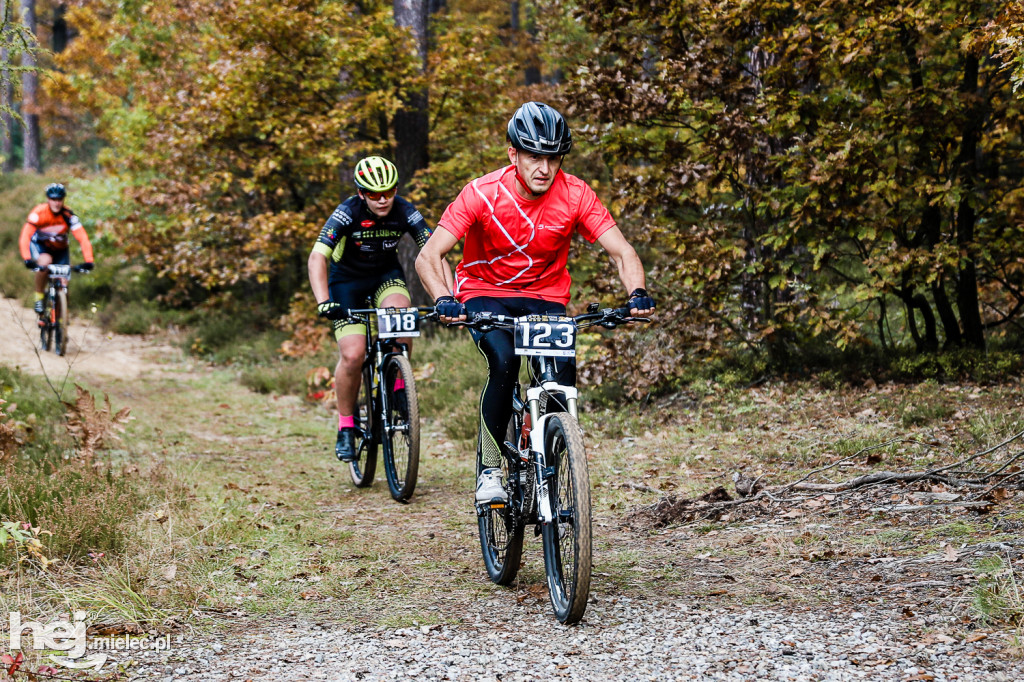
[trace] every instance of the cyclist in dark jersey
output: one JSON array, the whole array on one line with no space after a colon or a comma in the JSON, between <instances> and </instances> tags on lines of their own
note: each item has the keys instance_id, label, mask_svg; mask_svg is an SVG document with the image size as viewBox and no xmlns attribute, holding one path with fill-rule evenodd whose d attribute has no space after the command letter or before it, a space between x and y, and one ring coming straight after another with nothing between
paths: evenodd
<instances>
[{"instance_id":1,"label":"cyclist in dark jersey","mask_svg":"<svg viewBox=\"0 0 1024 682\"><path fill-rule=\"evenodd\" d=\"M398 172L393 163L379 156L371 156L358 161L354 175L357 193L339 205L325 223L308 259L308 272L319 315L334 321L334 332L339 348L339 359L335 372L335 387L339 416L335 455L343 461L353 461L356 456L354 415L361 377L360 372L365 353L365 326L346 317L348 308L365 308L369 298L371 307L409 307L411 300L397 255L398 242L406 234L410 234L421 249L431 234L420 212L409 202L397 195ZM411 339L400 339L409 345Z\"/></svg>"},{"instance_id":2,"label":"cyclist in dark jersey","mask_svg":"<svg viewBox=\"0 0 1024 682\"><path fill-rule=\"evenodd\" d=\"M598 242L612 258L628 296L626 305L635 316L652 313L655 304L646 290L642 263L588 183L561 170L562 159L572 146L571 132L560 113L540 102L527 102L516 111L507 125L508 155L510 165L469 182L444 213L436 230L416 260L417 270L428 293L436 298L435 307L442 323L466 319L466 314L487 311L516 317L533 314L565 314L572 282L566 266L572 233L577 232L590 243ZM509 330L495 330L484 333L473 331L474 338L488 365L488 378L481 396L478 445L483 466L477 485L476 498L479 503L507 497L500 480L501 448L512 409L512 394L520 365ZM456 269L454 289L443 278L448 269L444 257L462 239L463 259ZM575 384L575 363L570 360L559 367L559 383Z\"/></svg>"}]
</instances>

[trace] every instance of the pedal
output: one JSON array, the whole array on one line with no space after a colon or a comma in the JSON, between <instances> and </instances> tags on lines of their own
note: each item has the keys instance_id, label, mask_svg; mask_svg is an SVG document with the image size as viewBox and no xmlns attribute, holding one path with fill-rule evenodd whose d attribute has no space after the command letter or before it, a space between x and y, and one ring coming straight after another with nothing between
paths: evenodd
<instances>
[{"instance_id":1,"label":"pedal","mask_svg":"<svg viewBox=\"0 0 1024 682\"><path fill-rule=\"evenodd\" d=\"M485 512L489 509L504 509L508 504L500 498L494 498L488 502L481 502L479 501L475 503L478 513Z\"/></svg>"}]
</instances>

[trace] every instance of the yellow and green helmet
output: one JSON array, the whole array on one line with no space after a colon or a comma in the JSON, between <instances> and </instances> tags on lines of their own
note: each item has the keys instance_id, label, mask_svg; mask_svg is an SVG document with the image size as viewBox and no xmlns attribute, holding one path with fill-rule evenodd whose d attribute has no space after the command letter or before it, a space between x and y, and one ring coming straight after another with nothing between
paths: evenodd
<instances>
[{"instance_id":1,"label":"yellow and green helmet","mask_svg":"<svg viewBox=\"0 0 1024 682\"><path fill-rule=\"evenodd\" d=\"M391 161L379 156L369 156L359 161L356 165L354 173L355 184L362 190L374 192L385 192L395 187L399 181L397 167Z\"/></svg>"}]
</instances>

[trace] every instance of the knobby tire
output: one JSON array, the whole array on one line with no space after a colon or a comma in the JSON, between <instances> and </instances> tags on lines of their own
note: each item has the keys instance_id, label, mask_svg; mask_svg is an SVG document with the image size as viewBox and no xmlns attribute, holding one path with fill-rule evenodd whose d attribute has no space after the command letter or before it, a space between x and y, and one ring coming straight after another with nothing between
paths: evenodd
<instances>
[{"instance_id":1,"label":"knobby tire","mask_svg":"<svg viewBox=\"0 0 1024 682\"><path fill-rule=\"evenodd\" d=\"M511 502L502 509L485 508L482 513L478 513L478 527L483 560L490 580L496 584L504 586L510 585L514 581L519 569L522 555L524 532L524 519L520 516L525 495L518 483L518 471L514 469L508 458L502 456L502 473ZM520 431L514 414L507 429L506 440L514 443L518 443ZM477 452L477 477L483 469L480 452Z\"/></svg>"},{"instance_id":2,"label":"knobby tire","mask_svg":"<svg viewBox=\"0 0 1024 682\"><path fill-rule=\"evenodd\" d=\"M55 320L53 326L53 349L56 355L63 356L66 352L69 315L67 301L67 291L62 289L57 292L56 303L56 311Z\"/></svg>"},{"instance_id":3,"label":"knobby tire","mask_svg":"<svg viewBox=\"0 0 1024 682\"><path fill-rule=\"evenodd\" d=\"M373 484L377 463L376 416L374 412L371 368L368 362L364 367L356 407L357 435L355 445L358 455L357 459L349 463L352 482L357 487L367 487Z\"/></svg>"},{"instance_id":4,"label":"knobby tire","mask_svg":"<svg viewBox=\"0 0 1024 682\"><path fill-rule=\"evenodd\" d=\"M384 371L384 388L387 392L387 414L384 422L387 433L383 433L383 451L386 477L391 495L396 501L405 502L413 495L417 482L419 459L420 435L417 394L411 364L405 356L395 354L386 361ZM399 376L404 381L404 389L396 393L394 386Z\"/></svg>"},{"instance_id":5,"label":"knobby tire","mask_svg":"<svg viewBox=\"0 0 1024 682\"><path fill-rule=\"evenodd\" d=\"M564 412L552 413L545 424L545 449L548 467L553 468L554 474L548 481L550 498L554 514L553 522L543 525L543 541L546 571L551 602L556 618L564 624L574 624L583 617L589 595L592 565L592 536L589 474L582 432L575 418Z\"/></svg>"}]
</instances>

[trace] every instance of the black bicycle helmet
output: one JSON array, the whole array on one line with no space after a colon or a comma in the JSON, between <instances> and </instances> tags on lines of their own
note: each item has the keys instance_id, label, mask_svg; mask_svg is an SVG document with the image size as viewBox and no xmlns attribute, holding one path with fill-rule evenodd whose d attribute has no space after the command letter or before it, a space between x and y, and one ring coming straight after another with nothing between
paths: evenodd
<instances>
[{"instance_id":1,"label":"black bicycle helmet","mask_svg":"<svg viewBox=\"0 0 1024 682\"><path fill-rule=\"evenodd\" d=\"M527 102L516 111L508 123L507 136L510 144L518 150L545 155L566 155L572 147L572 136L567 124L559 112L547 105L539 102Z\"/></svg>"},{"instance_id":2,"label":"black bicycle helmet","mask_svg":"<svg viewBox=\"0 0 1024 682\"><path fill-rule=\"evenodd\" d=\"M66 197L66 190L64 185L59 183L53 183L46 186L45 194L48 199L61 200Z\"/></svg>"}]
</instances>

